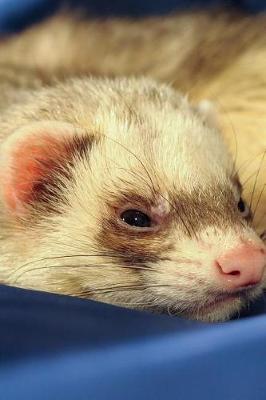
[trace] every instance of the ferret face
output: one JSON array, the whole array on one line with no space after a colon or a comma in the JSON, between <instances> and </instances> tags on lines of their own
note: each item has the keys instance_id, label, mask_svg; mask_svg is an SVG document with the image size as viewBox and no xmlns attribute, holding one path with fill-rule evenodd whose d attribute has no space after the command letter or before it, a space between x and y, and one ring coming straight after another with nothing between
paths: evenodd
<instances>
[{"instance_id":1,"label":"ferret face","mask_svg":"<svg viewBox=\"0 0 266 400\"><path fill-rule=\"evenodd\" d=\"M20 112L16 106L8 112L2 124L8 129L6 121L14 113L17 124L1 146L1 195L4 208L3 219L5 230L2 240L3 256L7 269L0 272L7 283L85 297L129 307L166 312L206 321L226 320L240 310L243 305L261 293L266 257L265 247L249 225L250 212L242 199L232 162L218 131L206 107L192 108L184 98L170 89L145 80L119 80L113 81L82 80L70 82L55 88L33 92Z\"/></svg>"}]
</instances>

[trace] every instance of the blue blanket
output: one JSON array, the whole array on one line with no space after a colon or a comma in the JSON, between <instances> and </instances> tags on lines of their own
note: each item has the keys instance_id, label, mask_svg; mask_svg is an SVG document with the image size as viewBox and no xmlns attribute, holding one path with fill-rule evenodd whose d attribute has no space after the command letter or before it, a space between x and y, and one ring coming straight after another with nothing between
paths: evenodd
<instances>
[{"instance_id":1,"label":"blue blanket","mask_svg":"<svg viewBox=\"0 0 266 400\"><path fill-rule=\"evenodd\" d=\"M196 399L213 400L266 400L266 314L259 315L221 324L206 324L183 320L175 317L155 315L127 310L99 303L67 297L35 292L0 286L0 400L125 400L192 400ZM262 299L255 312L266 312L266 302Z\"/></svg>"},{"instance_id":2,"label":"blue blanket","mask_svg":"<svg viewBox=\"0 0 266 400\"><path fill-rule=\"evenodd\" d=\"M266 10L266 0L229 0L225 1L213 0L139 0L118 0L114 1L106 0L0 0L0 32L11 32L22 28L32 22L37 20L50 13L62 5L69 4L76 7L82 6L89 10L90 13L106 16L111 15L127 15L136 16L168 13L181 8L210 6L223 4L241 8L248 11L255 12Z\"/></svg>"}]
</instances>

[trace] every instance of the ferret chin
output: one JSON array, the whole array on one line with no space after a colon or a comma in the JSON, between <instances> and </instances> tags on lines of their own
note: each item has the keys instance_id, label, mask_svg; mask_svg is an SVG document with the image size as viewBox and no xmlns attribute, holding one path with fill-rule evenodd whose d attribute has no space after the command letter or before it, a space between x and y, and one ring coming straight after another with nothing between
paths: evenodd
<instances>
[{"instance_id":1,"label":"ferret chin","mask_svg":"<svg viewBox=\"0 0 266 400\"><path fill-rule=\"evenodd\" d=\"M250 210L241 197L241 187L231 159L224 144L210 108L205 103L192 107L182 95L169 87L144 78L134 79L113 79L73 78L46 88L21 89L2 111L0 117L0 191L1 195L0 280L7 284L84 297L127 307L154 311L159 310L199 320L215 321L228 319L262 291L266 260L266 248L251 226Z\"/></svg>"}]
</instances>

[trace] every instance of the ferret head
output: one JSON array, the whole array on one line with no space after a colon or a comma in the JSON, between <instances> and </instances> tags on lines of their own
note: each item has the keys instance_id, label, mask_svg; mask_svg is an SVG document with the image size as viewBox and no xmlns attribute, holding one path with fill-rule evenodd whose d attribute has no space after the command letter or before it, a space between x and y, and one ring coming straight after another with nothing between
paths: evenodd
<instances>
[{"instance_id":1,"label":"ferret head","mask_svg":"<svg viewBox=\"0 0 266 400\"><path fill-rule=\"evenodd\" d=\"M249 225L250 211L241 197L240 186L235 174L233 163L222 140L207 102L193 108L184 97L167 87L144 79L106 80L85 79L70 81L53 88L39 90L23 96L23 104L14 105L6 111L0 124L7 138L2 142L0 155L1 171L0 182L4 232L1 241L4 267L0 272L5 282L22 286L86 297L123 306L167 312L205 321L225 320L240 310L242 306L261 293L266 259L265 246Z\"/></svg>"}]
</instances>

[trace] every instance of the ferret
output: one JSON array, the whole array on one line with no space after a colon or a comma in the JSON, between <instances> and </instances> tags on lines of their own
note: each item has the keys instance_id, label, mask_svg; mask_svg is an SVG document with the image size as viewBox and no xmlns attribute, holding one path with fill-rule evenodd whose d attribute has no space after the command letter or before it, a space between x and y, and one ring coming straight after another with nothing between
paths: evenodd
<instances>
[{"instance_id":1,"label":"ferret","mask_svg":"<svg viewBox=\"0 0 266 400\"><path fill-rule=\"evenodd\" d=\"M126 307L161 312L209 322L224 321L239 313L249 302L261 295L265 284L266 248L259 231L263 227L263 155L260 160L249 202L243 198L240 180L242 164L231 156L223 135L238 143L237 155L244 150L239 146L249 131L253 136L247 152L265 148L266 121L262 111L266 97L263 85L266 80L265 66L266 42L264 33L265 17L248 17L229 12L185 12L164 18L146 18L142 20L78 20L65 15L55 17L16 36L3 39L0 45L0 217L0 281L6 284L88 298ZM218 112L206 97L217 98L223 105ZM254 230L254 214L259 215L260 227ZM232 126L240 133L233 135Z\"/></svg>"}]
</instances>

